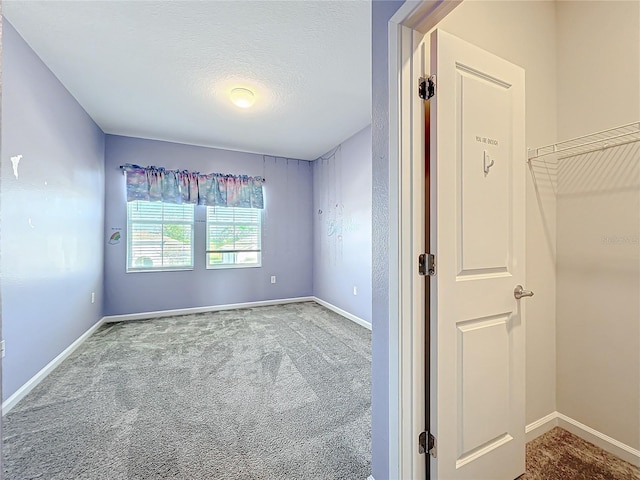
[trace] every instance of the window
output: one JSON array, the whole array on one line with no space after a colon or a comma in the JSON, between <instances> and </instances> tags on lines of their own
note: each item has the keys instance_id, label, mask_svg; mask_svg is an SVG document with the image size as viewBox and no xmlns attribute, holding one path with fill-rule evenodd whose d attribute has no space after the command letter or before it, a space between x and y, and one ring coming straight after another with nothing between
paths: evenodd
<instances>
[{"instance_id":1,"label":"window","mask_svg":"<svg viewBox=\"0 0 640 480\"><path fill-rule=\"evenodd\" d=\"M183 205L158 202L135 201L127 203L127 272L192 269L193 264L194 205L190 204Z\"/></svg>"},{"instance_id":2,"label":"window","mask_svg":"<svg viewBox=\"0 0 640 480\"><path fill-rule=\"evenodd\" d=\"M207 268L261 267L261 210L250 208L220 207L211 207L207 206L207 252Z\"/></svg>"}]
</instances>

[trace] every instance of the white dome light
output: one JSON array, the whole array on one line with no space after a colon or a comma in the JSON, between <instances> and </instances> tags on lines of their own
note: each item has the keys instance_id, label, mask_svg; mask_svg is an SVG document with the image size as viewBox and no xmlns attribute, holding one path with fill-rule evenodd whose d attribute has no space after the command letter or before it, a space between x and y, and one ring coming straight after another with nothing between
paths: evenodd
<instances>
[{"instance_id":1,"label":"white dome light","mask_svg":"<svg viewBox=\"0 0 640 480\"><path fill-rule=\"evenodd\" d=\"M248 108L252 106L255 101L255 97L254 93L250 90L245 88L235 88L231 90L230 95L231 101L237 106L241 108Z\"/></svg>"}]
</instances>

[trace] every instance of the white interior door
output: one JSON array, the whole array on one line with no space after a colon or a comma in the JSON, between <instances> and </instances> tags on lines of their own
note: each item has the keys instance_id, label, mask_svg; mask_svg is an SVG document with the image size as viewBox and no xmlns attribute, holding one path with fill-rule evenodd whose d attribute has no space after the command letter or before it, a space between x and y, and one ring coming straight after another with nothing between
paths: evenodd
<instances>
[{"instance_id":1,"label":"white interior door","mask_svg":"<svg viewBox=\"0 0 640 480\"><path fill-rule=\"evenodd\" d=\"M442 31L437 30L431 34L431 72L437 75L437 93L431 101L431 249L436 255L437 271L431 282L431 431L437 439L436 458L431 459L431 477L440 480L511 480L525 472L525 355L523 301L514 299L514 287L524 285L525 215L524 69Z\"/></svg>"}]
</instances>

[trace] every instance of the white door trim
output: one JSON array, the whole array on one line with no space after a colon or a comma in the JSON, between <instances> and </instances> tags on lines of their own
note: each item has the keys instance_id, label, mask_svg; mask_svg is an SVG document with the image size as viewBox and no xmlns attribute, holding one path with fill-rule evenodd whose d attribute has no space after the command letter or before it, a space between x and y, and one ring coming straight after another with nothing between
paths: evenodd
<instances>
[{"instance_id":1,"label":"white door trim","mask_svg":"<svg viewBox=\"0 0 640 480\"><path fill-rule=\"evenodd\" d=\"M423 71L419 40L459 4L462 0L427 0L418 3L406 1L390 20L388 25L389 113L389 346L389 479L425 478L425 456L418 454L418 433L424 429L425 408L424 401L425 382L424 361L424 279L417 276L417 256L423 249L424 216L424 158L422 101L417 97L417 79L427 72Z\"/></svg>"}]
</instances>

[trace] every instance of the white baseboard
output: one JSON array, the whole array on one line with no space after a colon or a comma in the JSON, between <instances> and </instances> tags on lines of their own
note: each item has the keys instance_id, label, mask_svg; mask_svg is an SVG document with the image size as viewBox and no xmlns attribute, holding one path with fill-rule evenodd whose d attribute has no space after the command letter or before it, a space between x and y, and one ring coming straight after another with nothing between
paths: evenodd
<instances>
[{"instance_id":1,"label":"white baseboard","mask_svg":"<svg viewBox=\"0 0 640 480\"><path fill-rule=\"evenodd\" d=\"M640 451L621 442L578 421L561 413L556 411L526 426L526 440L529 441L550 430L554 427L558 426L601 448L634 465L640 467Z\"/></svg>"},{"instance_id":2,"label":"white baseboard","mask_svg":"<svg viewBox=\"0 0 640 480\"><path fill-rule=\"evenodd\" d=\"M371 475L366 479L369 480L375 480L373 476Z\"/></svg>"},{"instance_id":3,"label":"white baseboard","mask_svg":"<svg viewBox=\"0 0 640 480\"><path fill-rule=\"evenodd\" d=\"M368 329L368 330L372 330L372 326L371 323L356 316L317 297L311 297L314 301L321 305L350 320Z\"/></svg>"},{"instance_id":4,"label":"white baseboard","mask_svg":"<svg viewBox=\"0 0 640 480\"><path fill-rule=\"evenodd\" d=\"M104 317L107 323L124 321L139 320L171 316L192 314L246 308L284 304L308 301L314 301L316 297L309 296L305 297L301 297L261 301L240 303L211 306L168 310L136 313L132 314L112 315Z\"/></svg>"},{"instance_id":5,"label":"white baseboard","mask_svg":"<svg viewBox=\"0 0 640 480\"><path fill-rule=\"evenodd\" d=\"M554 428L554 427L558 426L558 412L555 411L537 420L526 426L525 430L526 436L526 441L529 442Z\"/></svg>"},{"instance_id":6,"label":"white baseboard","mask_svg":"<svg viewBox=\"0 0 640 480\"><path fill-rule=\"evenodd\" d=\"M558 412L558 426L607 451L636 466L640 467L640 450L635 449L615 439L569 417Z\"/></svg>"},{"instance_id":7,"label":"white baseboard","mask_svg":"<svg viewBox=\"0 0 640 480\"><path fill-rule=\"evenodd\" d=\"M103 317L50 362L38 372L2 403L2 416L6 415L14 406L42 381L61 363L68 357L87 339L99 328L104 324L105 320Z\"/></svg>"}]
</instances>

